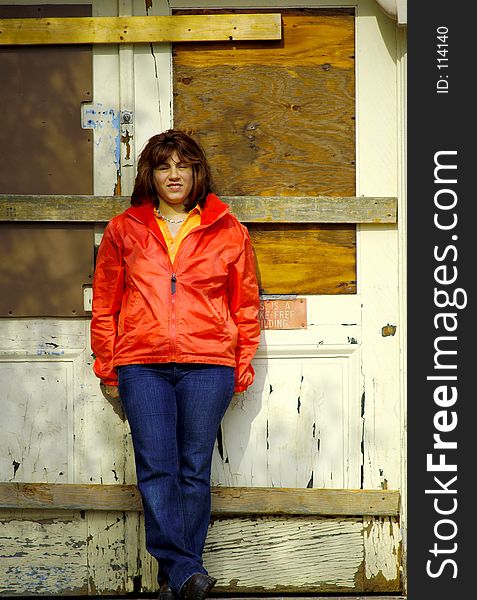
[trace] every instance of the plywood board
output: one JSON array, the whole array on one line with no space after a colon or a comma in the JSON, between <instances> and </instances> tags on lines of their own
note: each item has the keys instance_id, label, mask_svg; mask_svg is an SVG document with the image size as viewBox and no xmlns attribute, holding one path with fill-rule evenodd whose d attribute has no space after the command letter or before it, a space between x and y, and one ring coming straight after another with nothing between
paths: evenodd
<instances>
[{"instance_id":1,"label":"plywood board","mask_svg":"<svg viewBox=\"0 0 477 600\"><path fill-rule=\"evenodd\" d=\"M196 136L205 148L210 161L216 190L220 195L278 197L353 196L355 191L354 14L348 11L302 9L282 11L283 41L279 43L236 43L228 47L223 44L173 44L174 125ZM300 293L319 294L343 294L356 292L355 227L345 227L322 230L319 226L305 229L272 227L250 230L257 255L262 292L272 294ZM283 197L284 213L288 203Z\"/></svg>"},{"instance_id":2,"label":"plywood board","mask_svg":"<svg viewBox=\"0 0 477 600\"><path fill-rule=\"evenodd\" d=\"M200 139L209 156L218 192L223 195L306 196L324 195L339 196L354 195L355 183L354 72L354 16L343 12L308 10L282 11L284 42L224 45L173 44L174 86L174 125L192 131Z\"/></svg>"},{"instance_id":3,"label":"plywood board","mask_svg":"<svg viewBox=\"0 0 477 600\"><path fill-rule=\"evenodd\" d=\"M344 294L356 292L356 260L355 229L354 225L311 225L293 224L289 225L249 224L248 228L257 260L257 269L261 292L265 294Z\"/></svg>"},{"instance_id":4,"label":"plywood board","mask_svg":"<svg viewBox=\"0 0 477 600\"><path fill-rule=\"evenodd\" d=\"M61 316L76 317L85 315L83 286L91 285L94 265L94 234L92 225L84 224L74 224L66 225L51 223L44 224L38 223L0 223L0 250L3 260L0 271L0 316L18 317L33 316Z\"/></svg>"},{"instance_id":5,"label":"plywood board","mask_svg":"<svg viewBox=\"0 0 477 600\"><path fill-rule=\"evenodd\" d=\"M93 143L91 131L81 128L81 103L92 101L92 50L90 46L48 47L10 47L0 47L0 77L2 92L0 96L0 110L2 117L0 152L0 177L2 193L23 194L93 194ZM29 21L36 17L91 15L91 6L52 5L46 6L17 6L0 6L0 18L22 17Z\"/></svg>"}]
</instances>

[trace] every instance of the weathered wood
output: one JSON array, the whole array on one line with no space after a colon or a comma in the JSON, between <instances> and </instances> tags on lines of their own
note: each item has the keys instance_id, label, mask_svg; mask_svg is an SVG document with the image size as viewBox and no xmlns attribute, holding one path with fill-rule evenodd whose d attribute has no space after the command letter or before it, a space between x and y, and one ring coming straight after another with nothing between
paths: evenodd
<instances>
[{"instance_id":1,"label":"weathered wood","mask_svg":"<svg viewBox=\"0 0 477 600\"><path fill-rule=\"evenodd\" d=\"M230 205L232 213L243 223L395 223L397 219L397 197L326 197L234 196L221 196L222 200ZM130 206L130 198L125 196L51 195L16 195L0 194L0 221L35 221L106 222Z\"/></svg>"},{"instance_id":2,"label":"weathered wood","mask_svg":"<svg viewBox=\"0 0 477 600\"><path fill-rule=\"evenodd\" d=\"M179 66L201 66L205 64L213 67L228 64L238 66L265 64L276 66L288 67L306 64L320 67L324 66L345 69L354 69L354 45L353 22L355 18L354 9L348 11L344 9L334 10L319 8L301 8L297 10L291 9L281 9L283 29L282 34L283 41L264 45L253 42L242 42L238 45L219 42L209 46L195 43L185 43L175 47L180 51L174 58ZM201 9L200 12L215 16L219 14L249 14L254 11L246 9ZM190 10L185 11L175 10L174 15L190 14ZM256 10L254 14L264 14Z\"/></svg>"},{"instance_id":3,"label":"weathered wood","mask_svg":"<svg viewBox=\"0 0 477 600\"><path fill-rule=\"evenodd\" d=\"M383 578L383 589L390 593L400 592L399 580L392 576L399 568L400 546L388 556L386 569L382 570L382 562L375 562L375 552L381 555L387 551L390 535L390 525L396 527L395 519L374 521L369 525L377 531L373 534L375 547L372 555L366 551L366 525L360 517L337 518L269 516L251 519L225 517L211 519L204 554L204 565L217 579L216 591L231 597L235 594L273 594L276 599L279 594L301 596L314 593L359 594L369 592L365 575ZM0 594L8 596L92 596L105 595L116 598L132 593L134 580L141 579L141 592L157 592L157 563L143 547L126 569L126 547L137 548L137 539L143 535L144 528L128 530L124 528L124 516L120 512L32 511L0 510L0 537L2 541L2 559L0 563ZM144 577L149 569L151 577Z\"/></svg>"},{"instance_id":4,"label":"weathered wood","mask_svg":"<svg viewBox=\"0 0 477 600\"><path fill-rule=\"evenodd\" d=\"M0 19L0 45L84 44L111 44L134 43L230 40L281 40L281 18L279 12L270 14L202 15L105 17L91 17L24 19L18 18Z\"/></svg>"},{"instance_id":5,"label":"weathered wood","mask_svg":"<svg viewBox=\"0 0 477 600\"><path fill-rule=\"evenodd\" d=\"M224 44L173 44L174 126L191 133L201 142L209 158L215 187L220 196L264 197L257 206L259 219L242 220L255 226L249 228L257 258L262 294L352 294L356 292L356 233L354 227L294 226L276 225L283 223L355 223L354 217L347 215L346 200L334 208L332 197L346 198L355 195L355 81L354 14L316 9L282 9L283 39L280 43L238 43L226 48ZM317 220L313 220L315 207L302 198L327 197ZM274 223L273 227L255 227L259 223ZM237 210L249 208L243 202Z\"/></svg>"},{"instance_id":6,"label":"weathered wood","mask_svg":"<svg viewBox=\"0 0 477 600\"><path fill-rule=\"evenodd\" d=\"M190 131L200 140L210 160L214 182L220 195L309 196L352 196L355 192L355 147L354 16L318 10L298 11L286 9L282 10L283 27L283 41L279 43L238 43L226 48L224 44L173 44L174 126Z\"/></svg>"},{"instance_id":7,"label":"weathered wood","mask_svg":"<svg viewBox=\"0 0 477 600\"><path fill-rule=\"evenodd\" d=\"M212 492L212 509L214 513L223 515L230 514L295 515L338 515L342 516L371 515L375 516L380 515L395 516L399 515L399 492L390 490L365 490L293 488L225 488L215 487Z\"/></svg>"},{"instance_id":8,"label":"weathered wood","mask_svg":"<svg viewBox=\"0 0 477 600\"><path fill-rule=\"evenodd\" d=\"M253 223L248 226L257 261L256 265L261 294L349 294L356 293L356 260L355 225L317 224L261 224Z\"/></svg>"},{"instance_id":9,"label":"weathered wood","mask_svg":"<svg viewBox=\"0 0 477 600\"><path fill-rule=\"evenodd\" d=\"M367 553L364 539L366 535L366 524L362 518L279 517L258 517L253 520L234 518L213 519L209 530L204 553L204 566L217 577L216 592L239 593L287 593L291 594L332 592L339 593L347 592L358 593L369 592L368 581L373 578L381 579L381 591L376 588L371 591L400 592L400 543L392 542L392 527L397 525L396 519L374 521L372 525L375 546L373 554ZM375 552L386 559L386 568L383 559L376 561Z\"/></svg>"},{"instance_id":10,"label":"weathered wood","mask_svg":"<svg viewBox=\"0 0 477 600\"><path fill-rule=\"evenodd\" d=\"M230 204L233 212L241 222L309 223L395 223L397 219L397 199L386 197L334 197L330 196L312 197L291 197L275 196L261 197L245 196L243 197L227 197L223 199Z\"/></svg>"},{"instance_id":11,"label":"weathered wood","mask_svg":"<svg viewBox=\"0 0 477 600\"><path fill-rule=\"evenodd\" d=\"M363 517L364 531L364 552L366 568L364 572L364 591L368 593L391 591L400 589L402 574L400 566L402 562L402 536L400 523L395 518L381 517Z\"/></svg>"},{"instance_id":12,"label":"weathered wood","mask_svg":"<svg viewBox=\"0 0 477 600\"><path fill-rule=\"evenodd\" d=\"M252 521L234 518L213 520L209 529L204 552L204 565L210 573L217 577L216 592L251 593L281 591L286 593L315 592L362 592L362 573L364 565L363 536L363 519L355 518L323 519L319 518L259 517Z\"/></svg>"},{"instance_id":13,"label":"weathered wood","mask_svg":"<svg viewBox=\"0 0 477 600\"><path fill-rule=\"evenodd\" d=\"M367 515L378 516L382 515L395 516L399 515L399 492L389 490L350 490L278 488L226 488L214 487L212 491L212 512L216 515L246 515L250 514L267 515L325 515L344 516ZM135 485L59 484L9 482L0 484L0 508L19 509L51 509L125 511L140 511L142 506L139 493Z\"/></svg>"},{"instance_id":14,"label":"weathered wood","mask_svg":"<svg viewBox=\"0 0 477 600\"><path fill-rule=\"evenodd\" d=\"M0 517L1 556L0 565L0 597L38 595L53 598L59 596L67 597L84 596L88 594L89 565L88 560L88 535L86 519L82 518L79 512L73 513L64 512L62 516L39 514L32 519L23 519L21 515L4 515L2 510Z\"/></svg>"}]
</instances>

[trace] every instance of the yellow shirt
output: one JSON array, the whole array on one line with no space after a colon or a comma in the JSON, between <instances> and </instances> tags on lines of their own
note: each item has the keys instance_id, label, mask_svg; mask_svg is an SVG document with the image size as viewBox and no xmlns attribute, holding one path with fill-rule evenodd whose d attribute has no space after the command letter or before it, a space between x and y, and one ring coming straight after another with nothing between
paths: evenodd
<instances>
[{"instance_id":1,"label":"yellow shirt","mask_svg":"<svg viewBox=\"0 0 477 600\"><path fill-rule=\"evenodd\" d=\"M171 262L173 262L179 247L181 243L191 230L201 225L201 210L199 206L195 206L188 214L186 218L180 227L175 237L172 236L167 223L164 219L156 215L156 219L166 242Z\"/></svg>"}]
</instances>

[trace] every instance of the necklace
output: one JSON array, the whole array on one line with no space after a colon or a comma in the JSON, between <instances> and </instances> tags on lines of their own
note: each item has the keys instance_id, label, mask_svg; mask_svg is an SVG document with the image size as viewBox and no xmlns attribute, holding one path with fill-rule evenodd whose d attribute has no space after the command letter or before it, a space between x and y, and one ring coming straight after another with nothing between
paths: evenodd
<instances>
[{"instance_id":1,"label":"necklace","mask_svg":"<svg viewBox=\"0 0 477 600\"><path fill-rule=\"evenodd\" d=\"M181 223L185 221L186 217L185 217L182 219L178 220L174 220L167 217L160 213L158 209L155 209L154 212L156 216L163 219L172 224L177 224Z\"/></svg>"}]
</instances>

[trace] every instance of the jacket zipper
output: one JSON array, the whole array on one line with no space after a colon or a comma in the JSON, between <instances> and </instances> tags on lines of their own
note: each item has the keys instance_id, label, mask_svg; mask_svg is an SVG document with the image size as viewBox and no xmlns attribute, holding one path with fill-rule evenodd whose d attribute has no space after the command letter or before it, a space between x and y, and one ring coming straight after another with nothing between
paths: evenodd
<instances>
[{"instance_id":1,"label":"jacket zipper","mask_svg":"<svg viewBox=\"0 0 477 600\"><path fill-rule=\"evenodd\" d=\"M183 250L184 242L190 235L190 233L194 233L199 230L206 228L213 223L205 225L201 225L187 235L177 253L172 267L174 270L174 264L176 265L175 270L171 276L171 329L170 344L171 356L175 357L176 345L176 288L177 278L176 273L178 256L181 252ZM159 237L154 231L152 233L164 248L167 252L167 247L163 236ZM148 225L134 215L130 215L132 218L148 227ZM214 222L223 217L229 210L224 210L216 219Z\"/></svg>"},{"instance_id":2,"label":"jacket zipper","mask_svg":"<svg viewBox=\"0 0 477 600\"><path fill-rule=\"evenodd\" d=\"M176 274L173 272L171 276L171 338L170 342L171 346L171 355L175 355L176 335L176 309L175 311L176 303L176 283L177 281Z\"/></svg>"}]
</instances>

